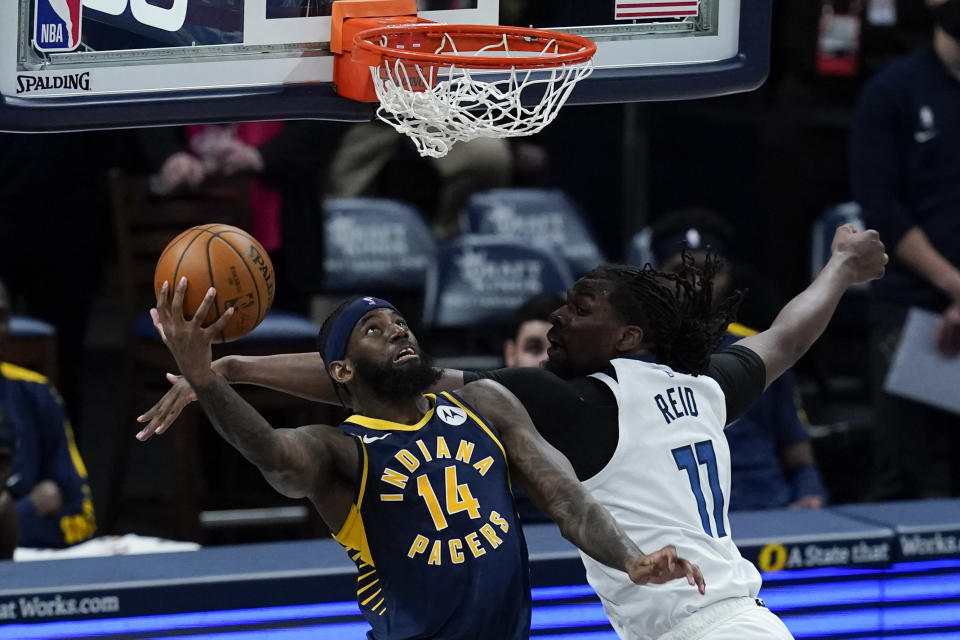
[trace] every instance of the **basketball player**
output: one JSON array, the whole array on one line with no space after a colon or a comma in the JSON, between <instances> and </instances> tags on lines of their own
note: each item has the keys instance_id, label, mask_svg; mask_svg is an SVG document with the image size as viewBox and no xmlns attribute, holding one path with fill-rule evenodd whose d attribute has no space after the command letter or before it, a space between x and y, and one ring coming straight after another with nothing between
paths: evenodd
<instances>
[{"instance_id":1,"label":"basketball player","mask_svg":"<svg viewBox=\"0 0 960 640\"><path fill-rule=\"evenodd\" d=\"M712 355L739 303L738 296L714 306L711 281L719 266L711 260L702 273L688 264L678 275L620 266L599 267L579 280L568 294L566 304L554 313L547 369L506 369L480 374L445 370L435 388L453 388L481 377L493 378L511 390L526 408L539 432L569 459L580 481L606 506L639 546L653 548L669 532L684 539L680 552L702 567L712 586L706 598L693 599L669 585L655 590L642 587L628 593L625 581L584 556L589 581L601 597L615 630L626 639L767 640L792 637L784 625L757 600L761 576L733 545L727 513L731 462L722 429L743 414L771 382L796 362L822 333L847 287L882 276L887 258L877 233L847 226L837 229L829 262L811 285L782 308L770 328ZM334 396L329 385L320 384L316 356L301 355L219 361L217 367L233 380L259 384L330 402ZM142 439L167 428L192 395L184 381L169 375L175 387L143 417L148 426L137 435Z\"/></svg>"},{"instance_id":2,"label":"basketball player","mask_svg":"<svg viewBox=\"0 0 960 640\"><path fill-rule=\"evenodd\" d=\"M274 429L211 368L211 342L233 314L230 309L207 329L200 326L213 302L215 290L210 289L190 322L182 317L186 278L181 279L170 301L166 282L150 315L216 431L259 469L275 489L291 498L308 497L358 567L357 595L361 610L372 627L370 638L520 639L529 637L530 601L525 545L510 495L511 474L521 482L540 507L558 523L564 535L592 557L638 584L663 583L683 576L703 593L702 575L668 546L645 557L604 509L587 494L566 461L540 437L520 403L500 385L488 380L468 384L458 393L422 394L441 376L422 352L402 316L387 301L369 297L346 302L324 322L318 341L335 394L347 396L356 413L338 428L314 424L294 429Z\"/></svg>"}]
</instances>

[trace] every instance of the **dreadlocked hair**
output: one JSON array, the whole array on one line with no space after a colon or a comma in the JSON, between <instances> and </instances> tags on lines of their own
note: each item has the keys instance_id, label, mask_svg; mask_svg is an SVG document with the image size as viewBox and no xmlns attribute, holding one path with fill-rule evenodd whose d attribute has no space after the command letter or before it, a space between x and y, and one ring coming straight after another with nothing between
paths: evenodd
<instances>
[{"instance_id":1,"label":"dreadlocked hair","mask_svg":"<svg viewBox=\"0 0 960 640\"><path fill-rule=\"evenodd\" d=\"M325 318L318 333L317 340L317 347L324 364L324 368L331 380L334 390L341 405L345 408L348 408L341 394L341 391L347 391L343 384L336 381L329 372L329 365L326 354L326 346L327 340L336 320L346 307L347 307L362 296L354 296L344 300Z\"/></svg>"},{"instance_id":2,"label":"dreadlocked hair","mask_svg":"<svg viewBox=\"0 0 960 640\"><path fill-rule=\"evenodd\" d=\"M642 268L626 265L606 265L598 267L585 274L584 278L607 281L613 285L608 298L613 307L628 323L638 325L644 332L644 344L657 361L679 372L698 375L704 372L709 362L709 358L723 340L727 326L736 319L736 313L744 294L738 290L715 306L713 299L713 278L723 269L724 261L711 253L707 255L701 269L696 266L693 256L684 249L681 268L675 273L659 272L647 264Z\"/></svg>"}]
</instances>

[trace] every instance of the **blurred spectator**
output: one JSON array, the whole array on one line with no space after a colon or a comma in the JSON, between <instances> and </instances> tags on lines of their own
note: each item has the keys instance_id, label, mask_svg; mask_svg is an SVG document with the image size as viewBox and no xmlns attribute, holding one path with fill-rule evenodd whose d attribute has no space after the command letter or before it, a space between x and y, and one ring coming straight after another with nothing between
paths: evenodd
<instances>
[{"instance_id":1,"label":"blurred spectator","mask_svg":"<svg viewBox=\"0 0 960 640\"><path fill-rule=\"evenodd\" d=\"M96 528L91 493L86 479L87 473L74 441L72 431L57 393L42 375L2 361L9 333L10 305L5 287L0 282L0 409L6 418L4 422L12 431L16 445L11 472L5 483L15 501L19 525L19 545L29 547L65 547L91 538ZM0 494L0 508L4 499Z\"/></svg>"},{"instance_id":2,"label":"blurred spectator","mask_svg":"<svg viewBox=\"0 0 960 640\"><path fill-rule=\"evenodd\" d=\"M781 508L821 508L827 501L827 492L814 460L812 447L797 402L798 394L792 372L788 370L772 383L745 415L727 427L725 431L731 454L732 473L730 510ZM728 260L726 271L714 279L714 300L724 300L731 288L743 288L747 266L730 264L728 251L733 235L732 229L721 217L706 209L690 209L666 216L653 225L651 247L659 269L673 272L681 266L683 249L700 265L709 251ZM772 319L763 309L776 306L774 299L746 305L747 299L760 297L760 292L751 291L744 297L743 316L752 316L761 322L760 329L765 328ZM721 345L721 349L757 331L742 324L734 323L728 327L728 337Z\"/></svg>"},{"instance_id":3,"label":"blurred spectator","mask_svg":"<svg viewBox=\"0 0 960 640\"><path fill-rule=\"evenodd\" d=\"M109 253L111 235L106 181L107 169L117 161L116 135L111 132L37 134L0 133L0 233L4 249L0 253L0 276L7 284L15 310L52 323L57 332L60 384L76 424L81 418L85 341L91 308Z\"/></svg>"},{"instance_id":4,"label":"blurred spectator","mask_svg":"<svg viewBox=\"0 0 960 640\"><path fill-rule=\"evenodd\" d=\"M547 358L547 352L549 345L546 335L551 327L550 314L563 304L563 298L557 294L544 293L532 297L522 304L512 315L511 333L503 343L504 362L507 367L539 367Z\"/></svg>"},{"instance_id":5,"label":"blurred spectator","mask_svg":"<svg viewBox=\"0 0 960 640\"><path fill-rule=\"evenodd\" d=\"M955 357L960 351L960 175L960 0L926 0L935 21L933 42L890 64L865 87L859 103L851 136L852 186L868 226L878 230L891 258L885 277L873 283L875 303L871 336L872 343L878 465L868 499L885 499L960 495L960 465L955 464L954 453L960 445L960 417L885 393L881 388L909 308L915 306L943 314L937 344L944 356Z\"/></svg>"},{"instance_id":6,"label":"blurred spectator","mask_svg":"<svg viewBox=\"0 0 960 640\"><path fill-rule=\"evenodd\" d=\"M459 213L469 196L478 191L509 185L512 169L512 158L508 141L496 138L482 138L455 144L445 157L424 159L417 157L409 140L385 123L376 121L354 125L345 135L332 161L330 180L330 197L353 197L363 195L379 195L390 198L390 193L375 193L375 182L388 164L399 156L408 156L415 165L425 165L435 170L439 177L440 187L436 199L435 212L423 211L431 221L436 237L446 240L459 232Z\"/></svg>"},{"instance_id":7,"label":"blurred spectator","mask_svg":"<svg viewBox=\"0 0 960 640\"><path fill-rule=\"evenodd\" d=\"M321 290L323 275L323 236L321 202L328 163L345 128L341 123L318 121L295 121L291 122L246 122L233 125L192 125L187 127L146 130L138 133L150 167L155 173L150 185L158 195L197 188L209 177L248 174L252 177L249 185L250 231L270 254L277 271L278 283L274 307L304 313L308 310L308 294Z\"/></svg>"},{"instance_id":8,"label":"blurred spectator","mask_svg":"<svg viewBox=\"0 0 960 640\"><path fill-rule=\"evenodd\" d=\"M12 424L5 412L0 407L0 560L11 559L15 549L18 545L19 525L15 501L7 487L8 480L12 474L16 447L16 440Z\"/></svg>"}]
</instances>

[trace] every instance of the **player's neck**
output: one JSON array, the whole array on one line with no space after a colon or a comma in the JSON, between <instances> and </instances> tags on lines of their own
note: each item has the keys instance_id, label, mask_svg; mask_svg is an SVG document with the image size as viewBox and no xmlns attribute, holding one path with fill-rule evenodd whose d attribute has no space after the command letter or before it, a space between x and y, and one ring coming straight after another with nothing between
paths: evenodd
<instances>
[{"instance_id":1,"label":"player's neck","mask_svg":"<svg viewBox=\"0 0 960 640\"><path fill-rule=\"evenodd\" d=\"M354 408L355 413L372 418L409 425L418 423L430 408L430 402L422 395L418 395L399 401L384 399L382 395L361 392L355 395Z\"/></svg>"}]
</instances>

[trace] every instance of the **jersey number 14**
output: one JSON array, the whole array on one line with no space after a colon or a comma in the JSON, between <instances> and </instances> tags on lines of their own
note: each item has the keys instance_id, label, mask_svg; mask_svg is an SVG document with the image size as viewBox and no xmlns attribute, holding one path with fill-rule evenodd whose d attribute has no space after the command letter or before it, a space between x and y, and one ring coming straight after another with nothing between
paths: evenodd
<instances>
[{"instance_id":1,"label":"jersey number 14","mask_svg":"<svg viewBox=\"0 0 960 640\"><path fill-rule=\"evenodd\" d=\"M701 487L699 466L703 464L706 468L712 497L714 521L717 527L717 537L721 538L727 535L724 525L724 498L720 484L716 457L712 441L708 440L691 445L682 446L672 450L678 469L686 472L690 485L695 497L703 529L708 535L713 536L705 498Z\"/></svg>"},{"instance_id":2,"label":"jersey number 14","mask_svg":"<svg viewBox=\"0 0 960 640\"><path fill-rule=\"evenodd\" d=\"M456 470L453 465L445 467L445 477L446 511L447 515L454 515L465 510L472 520L480 517L478 501L474 498L467 484L458 484ZM418 495L423 498L427 506L437 531L445 529L448 525L435 492L426 475L422 474L417 479Z\"/></svg>"}]
</instances>

